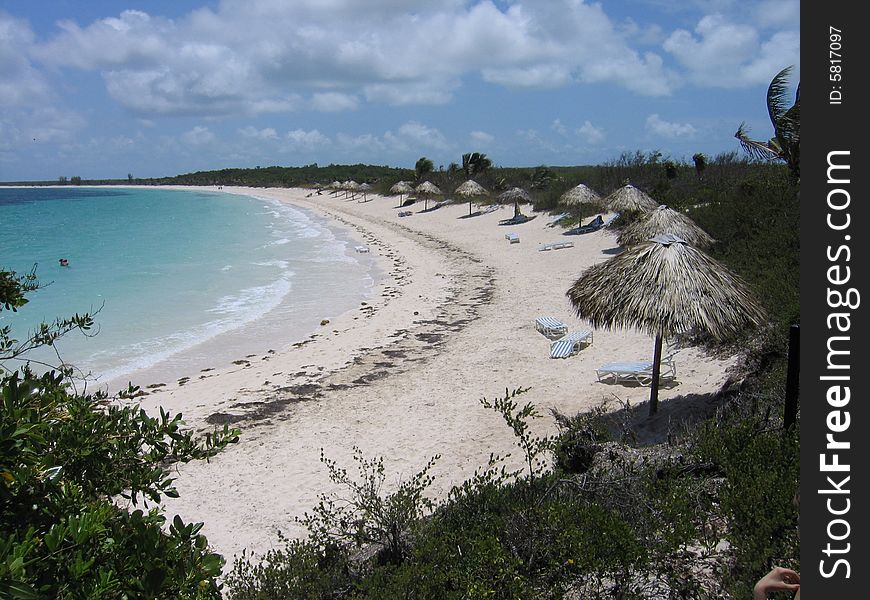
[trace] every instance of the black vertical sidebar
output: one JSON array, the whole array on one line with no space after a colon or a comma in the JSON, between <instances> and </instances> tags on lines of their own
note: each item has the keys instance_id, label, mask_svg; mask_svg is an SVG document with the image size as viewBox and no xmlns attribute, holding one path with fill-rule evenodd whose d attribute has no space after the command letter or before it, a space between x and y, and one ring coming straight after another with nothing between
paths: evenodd
<instances>
[{"instance_id":1,"label":"black vertical sidebar","mask_svg":"<svg viewBox=\"0 0 870 600\"><path fill-rule=\"evenodd\" d=\"M800 388L801 466L801 599L869 597L863 571L869 563L870 532L867 525L870 508L870 408L870 365L868 357L870 294L866 282L870 270L868 188L870 165L867 119L870 112L866 83L869 32L866 20L859 15L861 3L804 1L801 6L801 313Z\"/></svg>"}]
</instances>

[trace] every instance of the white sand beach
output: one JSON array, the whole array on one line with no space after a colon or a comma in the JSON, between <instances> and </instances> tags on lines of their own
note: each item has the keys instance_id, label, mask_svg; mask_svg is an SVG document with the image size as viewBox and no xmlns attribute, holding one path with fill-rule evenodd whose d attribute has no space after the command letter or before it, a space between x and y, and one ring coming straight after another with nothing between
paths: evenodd
<instances>
[{"instance_id":1,"label":"white sand beach","mask_svg":"<svg viewBox=\"0 0 870 600\"><path fill-rule=\"evenodd\" d=\"M187 521L205 521L204 531L213 547L230 561L245 548L259 555L277 544L277 530L294 537L304 533L292 520L317 504L317 494L331 489L320 450L353 473L352 450L356 445L368 456L384 456L390 485L410 476L438 453L432 496L441 497L487 462L489 455L511 453L510 466L523 466L513 435L498 414L481 406L480 397L492 399L517 386L531 388L519 400L532 402L544 416L533 424L540 435L556 432L550 407L569 415L607 402L616 409L624 400L636 405L648 399L649 388L599 383L594 369L608 362L650 359L653 339L636 331L594 331L594 343L567 359L549 359L550 340L535 330L535 317L554 316L569 324L571 330L591 328L574 316L566 292L581 271L618 251L615 235L607 230L568 238L550 226L546 213L515 227L498 226L498 221L513 215L512 206L468 219L468 203L447 206L422 214L422 201L408 208L414 214L399 218L398 197L371 196L367 203L298 189L256 189L224 187L223 191L278 199L332 218L382 263L386 276L368 301L348 315L324 314L315 334L286 351L269 353L269 348L239 364L221 365L160 387L145 387L159 382L137 381L149 394L139 399L146 409L183 412L187 423L201 431L228 421L242 430L241 441L210 461L180 466L176 476L180 498L166 503L169 515L178 513ZM730 362L706 356L696 349L684 347L676 356L676 385L662 387L659 423L667 423L670 397L716 392L725 381ZM573 240L574 247L539 252L539 244ZM517 233L521 243L508 243L506 233Z\"/></svg>"}]
</instances>

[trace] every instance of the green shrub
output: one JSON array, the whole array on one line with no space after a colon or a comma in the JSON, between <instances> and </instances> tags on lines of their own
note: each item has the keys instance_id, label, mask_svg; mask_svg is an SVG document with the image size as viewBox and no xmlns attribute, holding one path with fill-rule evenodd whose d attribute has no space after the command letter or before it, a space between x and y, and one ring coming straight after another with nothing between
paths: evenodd
<instances>
[{"instance_id":1,"label":"green shrub","mask_svg":"<svg viewBox=\"0 0 870 600\"><path fill-rule=\"evenodd\" d=\"M207 539L199 533L203 524L186 524L176 515L167 529L163 511L147 502L159 503L163 497L177 497L171 474L173 464L210 458L237 439L237 431L226 428L198 439L185 428L180 414L172 417L161 410L159 417L151 417L137 407L108 402L105 395L80 395L71 389L68 372L36 375L26 366L20 371L6 372L3 361L23 357L34 347L51 344L66 333L90 328L91 315L77 315L71 319L43 325L23 343L11 338L9 328L0 329L0 546L0 598L218 598L222 557L209 551ZM22 277L0 269L0 309L15 310L26 305L25 294L39 289L34 273ZM144 502L143 509L130 510L119 501L125 498L134 507Z\"/></svg>"},{"instance_id":2,"label":"green shrub","mask_svg":"<svg viewBox=\"0 0 870 600\"><path fill-rule=\"evenodd\" d=\"M724 482L719 496L721 515L727 522L727 538L732 545L735 563L725 582L736 597L751 595L752 584L776 565L799 568L798 509L794 501L799 483L799 426L783 432L780 421L769 418L770 412L766 406L753 402L755 414L737 420L732 413L728 421L710 422L699 429L693 441L693 451L699 460L716 464L723 472Z\"/></svg>"},{"instance_id":3,"label":"green shrub","mask_svg":"<svg viewBox=\"0 0 870 600\"><path fill-rule=\"evenodd\" d=\"M2 378L2 410L0 414L0 563L0 596L66 598L119 596L176 597L218 597L217 579L224 559L208 550L206 538L198 533L203 524L185 524L176 515L166 534L161 530L166 520L159 508L128 511L111 502L113 497L123 496L135 505L146 499L158 503L162 496L177 497L170 471L172 463L209 458L237 439L237 432L227 429L207 436L203 443L194 439L192 432L182 430L181 415L150 417L136 407L122 407L105 403L101 397L70 395L61 376L53 372L37 377L25 368L23 374L13 373Z\"/></svg>"}]
</instances>

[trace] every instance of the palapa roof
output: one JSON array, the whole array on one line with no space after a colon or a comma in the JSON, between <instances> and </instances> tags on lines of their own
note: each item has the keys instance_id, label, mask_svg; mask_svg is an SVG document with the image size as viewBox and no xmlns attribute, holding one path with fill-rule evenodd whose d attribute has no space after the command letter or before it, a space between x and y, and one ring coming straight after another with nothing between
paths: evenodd
<instances>
[{"instance_id":1,"label":"palapa roof","mask_svg":"<svg viewBox=\"0 0 870 600\"><path fill-rule=\"evenodd\" d=\"M405 181L399 181L390 188L390 192L394 194L402 194L409 193L413 191L413 187L409 183Z\"/></svg>"},{"instance_id":2,"label":"palapa roof","mask_svg":"<svg viewBox=\"0 0 870 600\"><path fill-rule=\"evenodd\" d=\"M659 236L652 240L639 244L612 258L589 268L576 280L567 293L578 316L588 320L595 328L635 328L654 336L666 337L693 330L701 331L718 340L726 339L749 327L757 327L766 320L765 313L742 280L723 265L675 236Z\"/></svg>"},{"instance_id":3,"label":"palapa roof","mask_svg":"<svg viewBox=\"0 0 870 600\"><path fill-rule=\"evenodd\" d=\"M671 234L680 238L697 248L705 248L711 245L715 240L695 223L692 219L683 213L670 208L666 205L661 205L656 209L644 215L641 219L630 224L623 230L618 239L619 245L630 246L643 242L661 234Z\"/></svg>"},{"instance_id":4,"label":"palapa roof","mask_svg":"<svg viewBox=\"0 0 870 600\"><path fill-rule=\"evenodd\" d=\"M560 203L569 206L580 204L596 203L601 201L601 196L596 192L584 184L581 183L565 192L560 198Z\"/></svg>"},{"instance_id":5,"label":"palapa roof","mask_svg":"<svg viewBox=\"0 0 870 600\"><path fill-rule=\"evenodd\" d=\"M516 203L521 202L531 203L532 199L529 193L521 188L515 187L501 193L498 197L499 201L503 203L512 202Z\"/></svg>"},{"instance_id":6,"label":"palapa roof","mask_svg":"<svg viewBox=\"0 0 870 600\"><path fill-rule=\"evenodd\" d=\"M648 212L657 208L659 204L644 192L630 184L626 184L612 193L604 199L604 203L609 210L616 212Z\"/></svg>"},{"instance_id":7,"label":"palapa roof","mask_svg":"<svg viewBox=\"0 0 870 600\"><path fill-rule=\"evenodd\" d=\"M432 183L428 181L425 181L417 186L414 191L418 194L431 195L441 195L442 193L440 189Z\"/></svg>"},{"instance_id":8,"label":"palapa roof","mask_svg":"<svg viewBox=\"0 0 870 600\"><path fill-rule=\"evenodd\" d=\"M348 180L342 184L343 189L349 190L351 191L359 189L359 184L353 180Z\"/></svg>"},{"instance_id":9,"label":"palapa roof","mask_svg":"<svg viewBox=\"0 0 870 600\"><path fill-rule=\"evenodd\" d=\"M489 192L485 188L473 180L469 179L456 188L454 192L457 195L467 197L485 195Z\"/></svg>"}]
</instances>

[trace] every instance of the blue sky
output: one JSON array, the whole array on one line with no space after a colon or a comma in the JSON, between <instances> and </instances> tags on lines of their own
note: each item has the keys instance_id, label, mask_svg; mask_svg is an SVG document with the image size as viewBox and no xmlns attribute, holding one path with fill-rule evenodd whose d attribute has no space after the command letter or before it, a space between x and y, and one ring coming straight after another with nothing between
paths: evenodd
<instances>
[{"instance_id":1,"label":"blue sky","mask_svg":"<svg viewBox=\"0 0 870 600\"><path fill-rule=\"evenodd\" d=\"M793 82L800 80L799 0L641 0L592 3L575 0L151 0L147 2L99 0L0 0L0 181L54 179L60 176L94 178L154 177L215 168L364 162L409 167L422 155L445 167L466 152L483 151L499 166L598 164L637 150L688 160L698 151L710 156L739 149L733 134L743 120L759 140L772 135L765 104L766 86L780 69L794 64Z\"/></svg>"}]
</instances>

